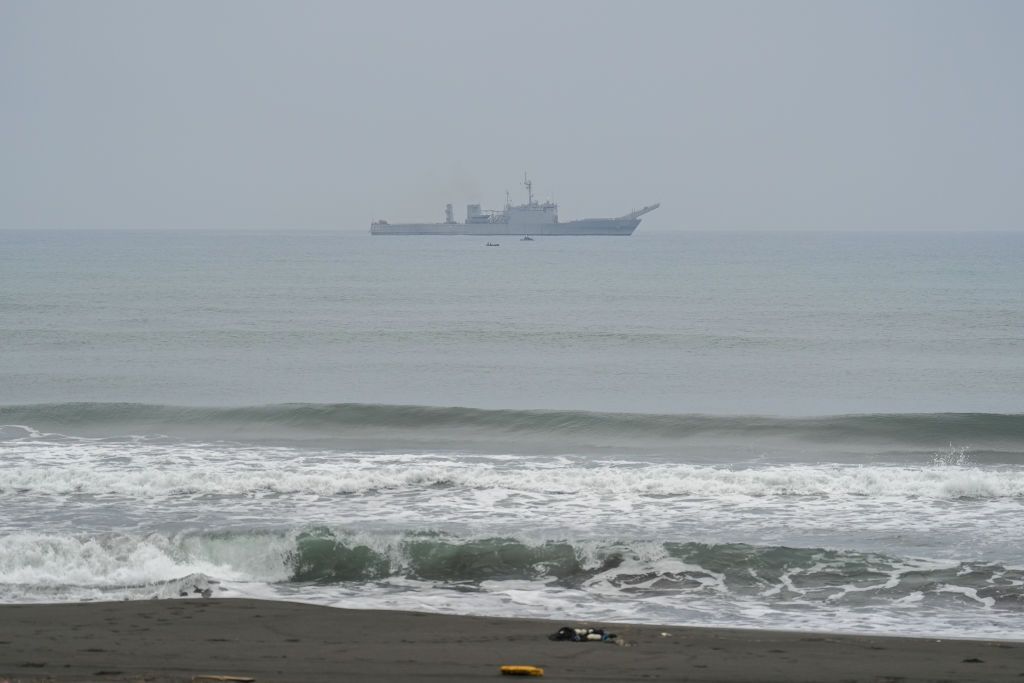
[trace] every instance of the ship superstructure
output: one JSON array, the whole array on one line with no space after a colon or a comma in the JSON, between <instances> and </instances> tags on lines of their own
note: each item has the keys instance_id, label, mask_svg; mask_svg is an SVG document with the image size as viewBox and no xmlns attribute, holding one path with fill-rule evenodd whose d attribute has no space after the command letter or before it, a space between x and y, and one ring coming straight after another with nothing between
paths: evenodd
<instances>
[{"instance_id":1,"label":"ship superstructure","mask_svg":"<svg viewBox=\"0 0 1024 683\"><path fill-rule=\"evenodd\" d=\"M371 234L380 235L475 235L482 236L515 235L551 236L560 235L607 235L626 236L631 235L639 224L641 216L659 207L657 203L615 218L593 218L563 222L559 221L557 204L551 201L539 202L534 200L531 181L525 175L523 184L527 192L527 203L513 206L507 197L504 210L482 210L480 204L468 204L464 222L455 222L452 204L446 204L444 223L414 223L392 224L382 220L374 221L371 225Z\"/></svg>"}]
</instances>

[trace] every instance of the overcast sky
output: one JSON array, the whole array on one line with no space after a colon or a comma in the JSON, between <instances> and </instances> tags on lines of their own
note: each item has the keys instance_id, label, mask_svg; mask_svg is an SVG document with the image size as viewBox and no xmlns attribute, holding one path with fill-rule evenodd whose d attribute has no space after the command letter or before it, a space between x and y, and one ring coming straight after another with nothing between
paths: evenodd
<instances>
[{"instance_id":1,"label":"overcast sky","mask_svg":"<svg viewBox=\"0 0 1024 683\"><path fill-rule=\"evenodd\" d=\"M0 0L0 227L168 227L329 228L367 230L370 220L442 220L444 203L502 205L506 189L523 199L522 172L530 171L537 195L558 200L562 219L616 215L659 200L664 207L644 219L644 229L1023 229L1024 215L1024 2L863 2L598 2L587 0L488 2L207 2L47 2Z\"/></svg>"}]
</instances>

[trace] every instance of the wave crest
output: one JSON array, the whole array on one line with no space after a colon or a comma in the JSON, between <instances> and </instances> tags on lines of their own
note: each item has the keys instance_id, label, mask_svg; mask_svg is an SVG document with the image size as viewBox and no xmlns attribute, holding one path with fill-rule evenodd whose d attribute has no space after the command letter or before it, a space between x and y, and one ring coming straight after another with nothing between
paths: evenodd
<instances>
[{"instance_id":1,"label":"wave crest","mask_svg":"<svg viewBox=\"0 0 1024 683\"><path fill-rule=\"evenodd\" d=\"M779 417L645 414L547 410L487 410L457 407L357 404L284 404L242 407L192 407L125 403L66 403L0 407L0 421L9 425L26 425L30 429L105 435L132 434L172 434L202 438L317 438L375 436L433 438L508 437L565 440L568 444L641 443L690 439L739 437L749 441L781 438L822 443L846 442L943 445L949 442L1002 445L1024 450L1024 414L957 413L848 415L795 418Z\"/></svg>"},{"instance_id":2,"label":"wave crest","mask_svg":"<svg viewBox=\"0 0 1024 683\"><path fill-rule=\"evenodd\" d=\"M474 538L422 531L385 534L357 533L322 526L279 532L228 532L216 534L78 536L25 534L0 536L0 594L9 599L14 586L21 596L43 593L52 596L69 587L125 592L135 586L135 597L170 597L190 583L249 582L332 584L389 581L422 581L480 590L500 582L538 582L586 592L650 599L671 595L716 596L782 603L847 604L852 607L923 600L964 602L976 607L1020 610L1024 605L1024 570L996 564L930 561L830 549L685 542L567 540L563 539Z\"/></svg>"}]
</instances>

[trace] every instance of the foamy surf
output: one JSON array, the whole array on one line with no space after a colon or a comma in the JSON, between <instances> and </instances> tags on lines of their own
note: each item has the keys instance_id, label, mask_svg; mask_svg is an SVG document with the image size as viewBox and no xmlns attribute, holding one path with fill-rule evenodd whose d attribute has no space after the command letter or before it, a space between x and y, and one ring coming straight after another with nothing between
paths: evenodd
<instances>
[{"instance_id":1,"label":"foamy surf","mask_svg":"<svg viewBox=\"0 0 1024 683\"><path fill-rule=\"evenodd\" d=\"M261 597L357 607L668 623L1006 637L1022 637L1019 617L1024 607L1024 531L1018 521L1024 496L1024 468L1012 454L1024 450L1016 416L858 416L805 419L643 415L362 406L278 406L226 409L70 404L0 409L0 599L6 602L165 598L208 594Z\"/></svg>"},{"instance_id":2,"label":"foamy surf","mask_svg":"<svg viewBox=\"0 0 1024 683\"><path fill-rule=\"evenodd\" d=\"M500 615L513 606L521 616L594 618L651 623L693 623L878 632L899 627L899 632L992 635L1024 637L1017 618L1024 601L1024 568L982 563L961 563L824 549L628 540L459 537L435 532L368 533L322 527L307 527L271 533L235 532L89 536L10 534L0 537L0 594L5 602L33 602L194 597L202 595L251 596L368 608L410 606L431 611Z\"/></svg>"},{"instance_id":3,"label":"foamy surf","mask_svg":"<svg viewBox=\"0 0 1024 683\"><path fill-rule=\"evenodd\" d=\"M302 494L325 496L392 491L422 491L443 487L504 490L545 494L634 494L638 496L766 496L940 498L1024 498L1024 469L1012 465L981 467L972 463L967 448L936 454L922 464L847 464L843 463L777 464L762 459L731 465L669 463L634 458L566 455L556 459L526 455L494 455L465 453L373 453L236 444L96 439L34 434L31 439L13 439L4 443L4 477L0 482L0 493L64 495L83 494L150 498L187 495L250 496L264 494Z\"/></svg>"}]
</instances>

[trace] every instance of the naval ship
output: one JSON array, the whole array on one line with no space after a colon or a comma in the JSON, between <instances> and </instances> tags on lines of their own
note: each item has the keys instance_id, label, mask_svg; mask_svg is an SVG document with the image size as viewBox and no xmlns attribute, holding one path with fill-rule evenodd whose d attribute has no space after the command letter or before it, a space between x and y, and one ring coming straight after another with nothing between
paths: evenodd
<instances>
[{"instance_id":1,"label":"naval ship","mask_svg":"<svg viewBox=\"0 0 1024 683\"><path fill-rule=\"evenodd\" d=\"M562 222L558 221L558 205L550 201L538 202L534 200L531 181L524 175L524 183L528 197L527 203L513 206L506 195L506 204L504 210L481 210L481 204L468 204L465 222L455 222L452 204L446 204L445 221L441 223L413 223L393 224L383 220L372 221L370 232L375 235L469 235L480 236L519 235L529 236L602 235L630 236L639 224L642 216L658 208L658 203L631 212L616 218L593 218Z\"/></svg>"}]
</instances>

